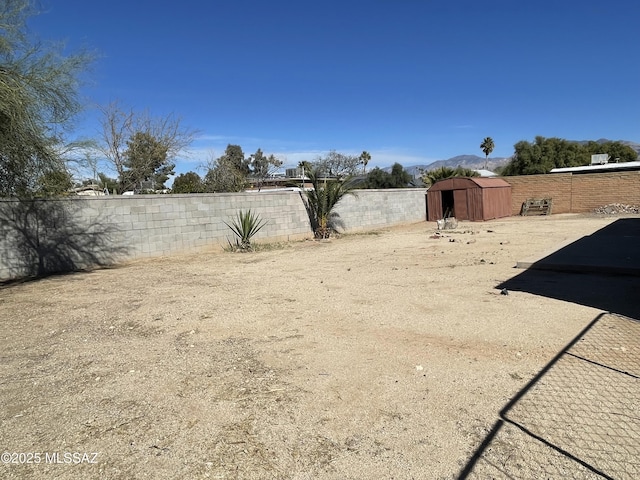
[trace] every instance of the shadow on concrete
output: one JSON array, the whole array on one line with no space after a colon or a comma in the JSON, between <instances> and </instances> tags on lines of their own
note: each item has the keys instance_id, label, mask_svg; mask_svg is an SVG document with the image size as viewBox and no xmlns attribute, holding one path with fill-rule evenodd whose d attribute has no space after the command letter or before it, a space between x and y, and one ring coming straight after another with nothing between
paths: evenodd
<instances>
[{"instance_id":1,"label":"shadow on concrete","mask_svg":"<svg viewBox=\"0 0 640 480\"><path fill-rule=\"evenodd\" d=\"M614 314L604 313L597 317L527 384L500 412L499 419L474 453L461 473L459 479L505 478L510 479L566 478L583 479L640 479L640 418L637 414L637 401L640 397L640 350L637 345L640 334L640 321Z\"/></svg>"},{"instance_id":2,"label":"shadow on concrete","mask_svg":"<svg viewBox=\"0 0 640 480\"><path fill-rule=\"evenodd\" d=\"M640 257L638 253L638 243L640 239L640 218L622 218L593 233L567 245L540 259L526 260L519 261L517 265L520 268L580 273L591 273L640 276Z\"/></svg>"},{"instance_id":3,"label":"shadow on concrete","mask_svg":"<svg viewBox=\"0 0 640 480\"><path fill-rule=\"evenodd\" d=\"M590 235L573 242L542 258L522 261L518 262L518 267L527 269L521 273L501 284L496 288L524 292L593 307L605 311L617 313L634 318L640 318L640 283L637 278L640 274L640 218L624 218L616 221Z\"/></svg>"},{"instance_id":4,"label":"shadow on concrete","mask_svg":"<svg viewBox=\"0 0 640 480\"><path fill-rule=\"evenodd\" d=\"M93 216L89 220L83 210L86 206L84 199L51 200L31 199L29 200L12 200L0 203L0 279L4 280L0 286L6 286L21 280L39 278L50 275L65 273L112 265L127 252L127 248L121 245L117 238L119 232L115 225L99 214Z\"/></svg>"},{"instance_id":5,"label":"shadow on concrete","mask_svg":"<svg viewBox=\"0 0 640 480\"><path fill-rule=\"evenodd\" d=\"M481 443L460 474L459 479L482 478L535 479L539 478L614 479L640 479L640 417L636 411L640 397L640 319L640 256L637 252L640 239L640 218L623 218L590 235L563 247L539 260L519 262L519 268L529 268L496 288L525 292L597 308L606 312L599 315L542 369L500 412L499 419Z\"/></svg>"}]
</instances>

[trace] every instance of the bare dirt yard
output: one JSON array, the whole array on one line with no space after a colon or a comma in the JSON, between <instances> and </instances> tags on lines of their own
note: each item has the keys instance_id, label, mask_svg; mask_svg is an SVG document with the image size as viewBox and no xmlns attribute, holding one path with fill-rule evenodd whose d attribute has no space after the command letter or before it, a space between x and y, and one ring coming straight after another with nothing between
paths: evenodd
<instances>
[{"instance_id":1,"label":"bare dirt yard","mask_svg":"<svg viewBox=\"0 0 640 480\"><path fill-rule=\"evenodd\" d=\"M341 236L328 242L301 241L250 253L230 253L217 249L138 261L112 268L4 285L0 290L0 452L4 452L0 478L219 479L456 479L509 401L601 311L596 308L514 290L503 296L497 286L522 272L514 267L518 260L549 251L567 241L585 236L614 221L613 217L560 215L548 217L516 217L480 223L463 223L435 239L436 223L421 223L379 231Z\"/></svg>"}]
</instances>

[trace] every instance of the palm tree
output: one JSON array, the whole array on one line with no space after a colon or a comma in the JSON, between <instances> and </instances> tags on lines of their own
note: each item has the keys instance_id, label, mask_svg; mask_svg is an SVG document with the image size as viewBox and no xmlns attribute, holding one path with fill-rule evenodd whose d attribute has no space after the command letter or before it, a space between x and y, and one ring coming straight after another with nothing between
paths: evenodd
<instances>
[{"instance_id":1,"label":"palm tree","mask_svg":"<svg viewBox=\"0 0 640 480\"><path fill-rule=\"evenodd\" d=\"M304 176L308 171L312 170L312 165L309 161L305 160L303 160L298 163L298 168L300 168L302 172L302 176Z\"/></svg>"},{"instance_id":2,"label":"palm tree","mask_svg":"<svg viewBox=\"0 0 640 480\"><path fill-rule=\"evenodd\" d=\"M494 150L495 146L493 139L490 137L486 137L481 144L480 147L485 154L485 164L484 169L486 170L487 169L488 157L492 152Z\"/></svg>"},{"instance_id":3,"label":"palm tree","mask_svg":"<svg viewBox=\"0 0 640 480\"><path fill-rule=\"evenodd\" d=\"M455 177L475 177L479 176L478 172L459 166L455 169L445 166L444 166L422 173L422 181L429 186L440 180Z\"/></svg>"},{"instance_id":4,"label":"palm tree","mask_svg":"<svg viewBox=\"0 0 640 480\"><path fill-rule=\"evenodd\" d=\"M310 190L305 191L307 201L305 203L315 237L323 239L329 238L332 232L336 231L339 217L338 213L334 211L335 206L341 201L344 196L349 194L356 195L353 191L355 186L350 177L343 180L333 180L327 181L326 176L322 182L321 181L318 168L310 169L306 174L314 188Z\"/></svg>"},{"instance_id":5,"label":"palm tree","mask_svg":"<svg viewBox=\"0 0 640 480\"><path fill-rule=\"evenodd\" d=\"M366 174L366 167L368 163L371 159L371 156L369 152L365 151L364 150L360 156L360 159L363 165L363 174Z\"/></svg>"}]
</instances>

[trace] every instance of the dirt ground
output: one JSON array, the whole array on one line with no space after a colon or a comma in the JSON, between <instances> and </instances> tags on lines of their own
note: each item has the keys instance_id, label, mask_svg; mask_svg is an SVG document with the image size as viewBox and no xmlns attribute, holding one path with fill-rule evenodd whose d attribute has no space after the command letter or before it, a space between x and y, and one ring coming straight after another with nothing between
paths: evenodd
<instances>
[{"instance_id":1,"label":"dirt ground","mask_svg":"<svg viewBox=\"0 0 640 480\"><path fill-rule=\"evenodd\" d=\"M518 274L515 261L548 251L609 224L615 217L560 215L548 217L518 217L478 223L461 222L458 228L435 239L436 223L421 223L373 232L341 236L328 242L302 241L251 253L230 253L217 249L134 262L116 268L71 274L2 287L0 291L0 452L25 453L0 464L0 478L279 479L455 479L496 420L502 407L599 313L597 309L516 291L504 296L496 286Z\"/></svg>"}]
</instances>

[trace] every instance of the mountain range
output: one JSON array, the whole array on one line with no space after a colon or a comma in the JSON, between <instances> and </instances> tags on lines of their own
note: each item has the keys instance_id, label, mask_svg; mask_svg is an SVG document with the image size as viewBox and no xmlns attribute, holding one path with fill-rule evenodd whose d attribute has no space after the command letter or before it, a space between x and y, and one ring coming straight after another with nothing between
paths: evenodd
<instances>
[{"instance_id":1,"label":"mountain range","mask_svg":"<svg viewBox=\"0 0 640 480\"><path fill-rule=\"evenodd\" d=\"M461 167L474 170L485 169L485 158L477 155L459 155L448 159L435 161L429 164L414 165L405 167L405 170L413 176L420 176L422 171L431 170L445 166L451 168ZM492 171L497 168L506 165L511 159L511 157L489 157L486 163L486 169ZM633 149L640 155L640 143L629 141L619 140L618 142L629 146ZM595 141L600 144L609 142L612 140L604 139L600 139ZM590 141L582 140L574 142L584 145ZM391 171L391 167L383 169L386 171Z\"/></svg>"},{"instance_id":2,"label":"mountain range","mask_svg":"<svg viewBox=\"0 0 640 480\"><path fill-rule=\"evenodd\" d=\"M460 155L444 160L440 160L427 164L412 165L403 168L414 177L419 177L423 172L443 167L455 168L459 166L463 168L475 170L485 169L485 158L475 155ZM492 171L498 167L505 165L512 159L509 157L489 157L486 163L486 169ZM384 171L390 172L392 167L383 168Z\"/></svg>"}]
</instances>

